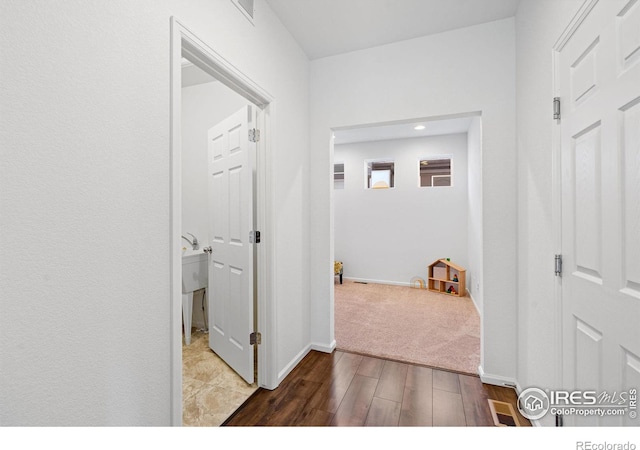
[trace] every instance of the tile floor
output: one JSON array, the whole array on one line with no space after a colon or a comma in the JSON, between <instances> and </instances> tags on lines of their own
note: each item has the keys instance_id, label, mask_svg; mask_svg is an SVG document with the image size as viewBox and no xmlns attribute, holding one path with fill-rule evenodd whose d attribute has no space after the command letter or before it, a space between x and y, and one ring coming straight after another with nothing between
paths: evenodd
<instances>
[{"instance_id":1,"label":"tile floor","mask_svg":"<svg viewBox=\"0 0 640 450\"><path fill-rule=\"evenodd\" d=\"M183 426L198 426L211 427L221 425L257 388L256 384L249 385L210 349L208 345L208 334L194 329L189 346L183 345Z\"/></svg>"}]
</instances>

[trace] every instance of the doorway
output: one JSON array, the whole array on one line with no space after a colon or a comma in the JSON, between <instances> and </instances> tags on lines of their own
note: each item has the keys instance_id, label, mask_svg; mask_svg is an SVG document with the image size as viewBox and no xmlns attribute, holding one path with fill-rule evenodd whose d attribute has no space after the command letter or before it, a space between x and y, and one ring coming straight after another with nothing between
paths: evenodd
<instances>
[{"instance_id":1,"label":"doorway","mask_svg":"<svg viewBox=\"0 0 640 450\"><path fill-rule=\"evenodd\" d=\"M332 199L334 259L342 263L342 285L337 276L334 284L334 317L337 348L457 371L476 374L480 363L482 300L482 209L481 116L476 113L433 118L425 118L347 128L334 128L331 148L334 179ZM447 258L466 268L467 280L464 298L427 291L427 266L439 258ZM385 189L377 189L370 184L375 170L386 176ZM421 323L433 323L433 339L421 335L428 331ZM405 329L414 321L415 333ZM354 309L363 308L359 314L349 314ZM430 348L422 341L438 343ZM351 320L357 315L363 319Z\"/></svg>"},{"instance_id":2,"label":"doorway","mask_svg":"<svg viewBox=\"0 0 640 450\"><path fill-rule=\"evenodd\" d=\"M185 58L182 67L182 204L183 272L183 324L185 336L183 347L183 426L220 426L256 389L254 347L246 338L254 329L253 267L254 247L248 241L249 231L254 229L253 171L256 143L248 142L248 128L255 126L256 107ZM229 270L231 256L236 270ZM231 174L228 165L234 166Z\"/></svg>"},{"instance_id":3,"label":"doorway","mask_svg":"<svg viewBox=\"0 0 640 450\"><path fill-rule=\"evenodd\" d=\"M183 211L182 186L183 177L182 166L183 147L182 136L182 69L183 58L217 81L216 83L229 89L239 96L245 104L254 104L258 112L256 123L262 138L256 143L257 151L254 190L255 216L255 226L265 236L270 236L272 229L269 209L271 186L269 154L269 144L272 97L247 77L232 66L176 19L171 18L172 45L171 50L171 203L171 282L172 287L171 306L171 363L172 367L171 420L173 426L182 426L183 411L182 342L182 260L181 249L185 241L182 237L182 228ZM255 262L252 293L255 315L249 319L253 325L254 331L268 337L273 309L271 303L271 268L265 263L271 254L271 246L267 245L254 246ZM259 345L250 344L247 334L247 344L254 346L255 352L257 386L271 388L274 384L272 349L275 343L267 338Z\"/></svg>"}]
</instances>

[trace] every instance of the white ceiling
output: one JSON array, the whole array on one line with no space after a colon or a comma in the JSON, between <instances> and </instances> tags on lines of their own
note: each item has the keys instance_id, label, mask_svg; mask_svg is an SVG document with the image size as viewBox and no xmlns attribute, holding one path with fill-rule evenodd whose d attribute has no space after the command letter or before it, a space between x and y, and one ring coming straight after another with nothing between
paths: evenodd
<instances>
[{"instance_id":1,"label":"white ceiling","mask_svg":"<svg viewBox=\"0 0 640 450\"><path fill-rule=\"evenodd\" d=\"M315 59L465 27L514 16L520 0L265 0L298 42L311 60ZM468 132L471 117L459 117L436 120L420 120L336 130L334 134L334 144L396 139ZM216 80L197 67L183 59L183 87ZM418 131L413 128L420 123L426 128Z\"/></svg>"},{"instance_id":2,"label":"white ceiling","mask_svg":"<svg viewBox=\"0 0 640 450\"><path fill-rule=\"evenodd\" d=\"M213 82L218 81L207 73L186 59L182 57L182 75L181 79L182 87L187 87L205 83Z\"/></svg>"},{"instance_id":3,"label":"white ceiling","mask_svg":"<svg viewBox=\"0 0 640 450\"><path fill-rule=\"evenodd\" d=\"M324 57L419 37L506 18L514 16L520 0L265 0L291 33L311 60Z\"/></svg>"},{"instance_id":4,"label":"white ceiling","mask_svg":"<svg viewBox=\"0 0 640 450\"><path fill-rule=\"evenodd\" d=\"M467 133L472 120L471 116L463 117L447 118L435 120L425 120L405 121L397 123L370 126L336 130L334 132L334 144L338 145L351 143L410 138L448 134ZM425 126L423 130L414 130L417 125Z\"/></svg>"}]
</instances>

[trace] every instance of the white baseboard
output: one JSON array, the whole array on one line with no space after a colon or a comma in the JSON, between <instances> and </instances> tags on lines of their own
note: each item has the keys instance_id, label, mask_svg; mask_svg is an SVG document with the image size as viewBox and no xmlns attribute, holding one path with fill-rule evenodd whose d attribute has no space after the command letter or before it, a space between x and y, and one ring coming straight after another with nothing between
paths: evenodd
<instances>
[{"instance_id":1,"label":"white baseboard","mask_svg":"<svg viewBox=\"0 0 640 450\"><path fill-rule=\"evenodd\" d=\"M309 344L294 357L284 368L284 369L279 372L278 375L277 385L279 385L286 377L300 362L309 352L311 349L311 345Z\"/></svg>"},{"instance_id":2,"label":"white baseboard","mask_svg":"<svg viewBox=\"0 0 640 450\"><path fill-rule=\"evenodd\" d=\"M517 389L518 385L516 380L512 378L505 377L498 375L486 374L481 364L478 368L478 373L482 382L486 384L508 387Z\"/></svg>"},{"instance_id":3,"label":"white baseboard","mask_svg":"<svg viewBox=\"0 0 640 450\"><path fill-rule=\"evenodd\" d=\"M480 317L482 317L482 314L480 310L476 301L473 296L469 290L467 290L467 293L470 298L471 299L474 306Z\"/></svg>"},{"instance_id":4,"label":"white baseboard","mask_svg":"<svg viewBox=\"0 0 640 450\"><path fill-rule=\"evenodd\" d=\"M286 378L286 377L301 361L311 350L314 350L326 353L331 353L336 347L336 342L334 339L330 344L312 343L309 344L298 353L278 374L277 386Z\"/></svg>"},{"instance_id":5,"label":"white baseboard","mask_svg":"<svg viewBox=\"0 0 640 450\"><path fill-rule=\"evenodd\" d=\"M398 282L394 281L382 280L367 279L359 278L343 277L343 279L355 282L375 284L379 284L390 285L410 287L412 283L408 282Z\"/></svg>"},{"instance_id":6,"label":"white baseboard","mask_svg":"<svg viewBox=\"0 0 640 450\"><path fill-rule=\"evenodd\" d=\"M331 353L335 350L336 346L336 342L334 339L329 345L317 343L311 343L310 345L310 349L326 353Z\"/></svg>"}]
</instances>

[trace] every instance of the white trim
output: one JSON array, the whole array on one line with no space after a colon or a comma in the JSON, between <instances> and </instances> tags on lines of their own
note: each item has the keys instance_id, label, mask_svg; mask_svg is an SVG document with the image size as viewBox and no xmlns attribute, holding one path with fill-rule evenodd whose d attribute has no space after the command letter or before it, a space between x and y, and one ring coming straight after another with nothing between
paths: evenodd
<instances>
[{"instance_id":1,"label":"white trim","mask_svg":"<svg viewBox=\"0 0 640 450\"><path fill-rule=\"evenodd\" d=\"M562 254L562 175L561 152L561 137L559 121L552 118L552 114L549 114L549 119L551 123L552 137L552 236L555 254ZM562 288L561 277L555 277L554 282L554 302L555 306L553 326L554 326L554 347L553 351L554 355L555 367L554 373L555 385L558 387L562 385L562 373L563 369L562 350L563 343L562 328ZM559 51L552 50L552 65L553 75L552 88L554 97L560 97L559 88L558 72L559 60ZM549 259L553 256L549 254Z\"/></svg>"},{"instance_id":2,"label":"white trim","mask_svg":"<svg viewBox=\"0 0 640 450\"><path fill-rule=\"evenodd\" d=\"M172 17L172 21L176 23L180 33L181 45L181 53L201 69L234 91L259 107L264 107L268 104L273 101L273 97L235 67L190 31L176 19Z\"/></svg>"},{"instance_id":3,"label":"white trim","mask_svg":"<svg viewBox=\"0 0 640 450\"><path fill-rule=\"evenodd\" d=\"M419 117L407 119L388 121L359 124L343 126L338 126L330 127L330 131L333 133L336 131L344 131L356 129L377 127L395 125L412 124L418 122L427 122L472 117L476 116L481 117L483 112L479 110L477 111L472 111L460 113L439 115L424 117Z\"/></svg>"},{"instance_id":4,"label":"white trim","mask_svg":"<svg viewBox=\"0 0 640 450\"><path fill-rule=\"evenodd\" d=\"M384 280L379 280L359 278L347 277L343 276L343 280L347 280L355 282L371 284L378 284L389 285L409 287L411 286L411 282L400 282Z\"/></svg>"},{"instance_id":5,"label":"white trim","mask_svg":"<svg viewBox=\"0 0 640 450\"><path fill-rule=\"evenodd\" d=\"M559 53L564 47L591 11L595 6L599 0L584 0L584 2L579 9L576 14L562 33L552 48Z\"/></svg>"},{"instance_id":6,"label":"white trim","mask_svg":"<svg viewBox=\"0 0 640 450\"><path fill-rule=\"evenodd\" d=\"M277 345L277 320L275 300L276 299L274 282L277 268L275 247L276 225L272 214L274 202L272 184L272 161L271 157L275 144L274 127L272 121L275 116L276 100L271 100L260 116L261 139L258 143L257 201L257 227L265 238L258 247L258 303L258 328L262 335L262 344L258 346L258 386L273 390L277 385L276 377Z\"/></svg>"},{"instance_id":7,"label":"white trim","mask_svg":"<svg viewBox=\"0 0 640 450\"><path fill-rule=\"evenodd\" d=\"M252 25L255 26L255 18L254 20L255 12L255 4L253 8L252 14L251 14L247 11L240 5L239 0L231 0L231 1L240 11L245 18L247 18Z\"/></svg>"},{"instance_id":8,"label":"white trim","mask_svg":"<svg viewBox=\"0 0 640 450\"><path fill-rule=\"evenodd\" d=\"M270 389L277 387L276 361L277 351L275 292L273 283L276 265L275 239L275 226L272 215L273 200L271 154L273 146L273 131L274 98L222 57L175 18L171 16L171 46L170 67L171 81L170 106L171 113L170 124L170 199L171 203L170 220L170 272L171 276L170 307L171 333L170 354L171 372L170 407L171 426L182 425L182 396L181 255L181 241L181 82L182 54L186 55L196 65L225 85L262 109L258 117L264 137L258 142L258 153L257 184L260 188L257 197L257 225L265 237L264 243L258 246L257 259L259 269L257 281L257 326L262 335L262 343L258 348L258 385Z\"/></svg>"},{"instance_id":9,"label":"white trim","mask_svg":"<svg viewBox=\"0 0 640 450\"><path fill-rule=\"evenodd\" d=\"M311 350L311 345L309 344L298 353L278 374L277 381L278 386L300 362Z\"/></svg>"},{"instance_id":10,"label":"white trim","mask_svg":"<svg viewBox=\"0 0 640 450\"><path fill-rule=\"evenodd\" d=\"M483 116L482 110L478 110L460 113L439 115L417 118L341 126L329 126L329 169L331 176L331 182L329 192L329 236L330 258L326 267L330 274L326 281L332 284L328 300L329 304L329 320L332 336L335 335L335 298L333 286L335 277L332 267L335 260L335 197L333 183L335 144L333 137L336 131L343 131L364 128L413 123L418 121L423 122L470 117L480 117L480 158L482 167L482 150L484 143L482 136L483 130L482 120ZM480 316L480 354L481 364L484 363L485 344L483 316L474 300L474 305ZM365 282L403 286L411 286L411 282L400 282L380 280L375 280L346 277L343 276L343 280L361 281ZM481 166L480 179L484 179L484 170ZM481 196L484 201L484 193L480 182ZM484 266L483 258L481 258L481 266ZM365 167L365 181L367 175Z\"/></svg>"},{"instance_id":11,"label":"white trim","mask_svg":"<svg viewBox=\"0 0 640 450\"><path fill-rule=\"evenodd\" d=\"M500 386L513 388L518 386L517 382L515 379L498 375L488 374L484 372L482 365L478 366L478 374L482 382L482 383Z\"/></svg>"},{"instance_id":12,"label":"white trim","mask_svg":"<svg viewBox=\"0 0 640 450\"><path fill-rule=\"evenodd\" d=\"M480 317L482 317L482 315L479 307L476 301L471 293L470 289L466 289L466 292L470 299L471 299L474 306Z\"/></svg>"},{"instance_id":13,"label":"white trim","mask_svg":"<svg viewBox=\"0 0 640 450\"><path fill-rule=\"evenodd\" d=\"M171 42L170 67L171 82L170 105L171 114L170 143L170 233L169 239L170 247L170 345L171 379L170 398L170 422L172 426L182 426L182 336L181 317L182 305L180 240L181 230L181 138L181 79L182 59L180 33L177 23L172 19L170 24Z\"/></svg>"},{"instance_id":14,"label":"white trim","mask_svg":"<svg viewBox=\"0 0 640 450\"><path fill-rule=\"evenodd\" d=\"M335 338L329 345L317 343L312 343L310 344L311 350L313 350L326 353L332 353L336 348L337 344Z\"/></svg>"},{"instance_id":15,"label":"white trim","mask_svg":"<svg viewBox=\"0 0 640 450\"><path fill-rule=\"evenodd\" d=\"M369 279L350 277L344 277L343 275L343 280L348 280L348 281L364 283L371 284L377 284L397 286L408 287L412 287L412 283L408 282L400 282L384 280L379 280ZM469 289L465 289L466 293L471 298L478 313L480 313L477 305L475 301L471 295ZM423 290L427 290L426 288Z\"/></svg>"},{"instance_id":16,"label":"white trim","mask_svg":"<svg viewBox=\"0 0 640 450\"><path fill-rule=\"evenodd\" d=\"M290 373L308 354L309 352L313 350L325 353L331 353L335 350L336 346L336 342L335 339L328 345L320 343L313 343L309 344L294 357L278 374L277 383L271 388L267 387L267 389L275 389Z\"/></svg>"},{"instance_id":17,"label":"white trim","mask_svg":"<svg viewBox=\"0 0 640 450\"><path fill-rule=\"evenodd\" d=\"M553 119L549 112L549 121L552 132L552 223L553 241L556 254L563 254L562 235L562 178L561 155L561 136L560 121ZM563 98L560 91L559 66L560 53L583 22L599 0L585 0L582 4L554 45L551 52L552 64L552 87L553 97ZM554 301L555 305L554 320L554 347L553 351L555 364L555 387L561 387L563 383L563 298L561 277L556 277L554 284Z\"/></svg>"}]
</instances>

